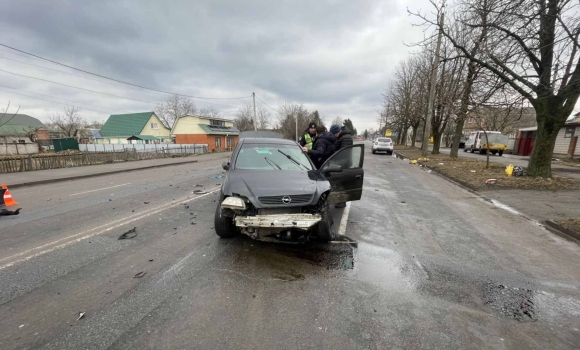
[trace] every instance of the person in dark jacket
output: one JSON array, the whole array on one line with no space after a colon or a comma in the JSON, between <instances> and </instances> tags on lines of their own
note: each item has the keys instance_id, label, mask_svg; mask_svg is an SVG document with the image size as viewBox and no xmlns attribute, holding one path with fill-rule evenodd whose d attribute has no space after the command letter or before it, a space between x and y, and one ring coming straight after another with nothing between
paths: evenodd
<instances>
[{"instance_id":1,"label":"person in dark jacket","mask_svg":"<svg viewBox=\"0 0 580 350\"><path fill-rule=\"evenodd\" d=\"M313 147L314 140L316 136L317 132L316 133L317 124L314 122L310 122L308 127L300 138L299 143L302 147L306 147L310 151Z\"/></svg>"},{"instance_id":2,"label":"person in dark jacket","mask_svg":"<svg viewBox=\"0 0 580 350\"><path fill-rule=\"evenodd\" d=\"M304 152L306 152L313 162L318 169L331 155L335 153L336 147L335 149L336 140L335 136L329 132L326 132L324 126L317 126L316 130L318 134L310 151L307 147L303 147Z\"/></svg>"},{"instance_id":3,"label":"person in dark jacket","mask_svg":"<svg viewBox=\"0 0 580 350\"><path fill-rule=\"evenodd\" d=\"M353 140L351 132L347 127L343 126L342 129L339 125L335 124L331 126L330 131L335 137L337 139L336 146L336 151L349 146L353 146ZM346 207L346 202L345 202L335 204L335 208L342 208ZM348 164L343 164L343 167L349 168L351 164L350 165L350 161Z\"/></svg>"},{"instance_id":4,"label":"person in dark jacket","mask_svg":"<svg viewBox=\"0 0 580 350\"><path fill-rule=\"evenodd\" d=\"M334 134L337 139L336 148L337 151L343 148L353 145L353 141L352 134L351 130L349 129L345 126L341 127L337 125L332 125L330 131L333 135Z\"/></svg>"}]
</instances>

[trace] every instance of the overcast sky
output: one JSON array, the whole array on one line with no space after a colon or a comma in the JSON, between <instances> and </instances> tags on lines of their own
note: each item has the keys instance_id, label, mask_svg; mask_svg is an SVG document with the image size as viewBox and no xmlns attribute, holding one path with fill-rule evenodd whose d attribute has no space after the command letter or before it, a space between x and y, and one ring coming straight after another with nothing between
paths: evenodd
<instances>
[{"instance_id":1,"label":"overcast sky","mask_svg":"<svg viewBox=\"0 0 580 350\"><path fill-rule=\"evenodd\" d=\"M87 1L56 1L0 0L2 15L0 26L0 43L92 72L156 89L203 97L249 97L253 92L270 106L276 108L284 100L301 103L311 110L317 109L328 124L336 116L352 119L357 130L379 126L376 121L382 93L398 62L414 50L404 45L420 40L423 35L421 29L411 26L414 20L407 15L406 9L429 9L427 0L345 0L323 1L302 0L282 1L231 1L209 0L183 1ZM11 113L20 105L20 111L46 122L49 112L62 110L63 105L48 100L82 107L84 116L90 121L105 121L110 114L149 111L168 95L133 88L110 82L0 47L0 69L11 72L134 99L130 100L94 93L0 72L0 110L11 102ZM238 107L252 101L248 98L235 100L194 100L199 108L212 106L227 118L233 118Z\"/></svg>"}]
</instances>

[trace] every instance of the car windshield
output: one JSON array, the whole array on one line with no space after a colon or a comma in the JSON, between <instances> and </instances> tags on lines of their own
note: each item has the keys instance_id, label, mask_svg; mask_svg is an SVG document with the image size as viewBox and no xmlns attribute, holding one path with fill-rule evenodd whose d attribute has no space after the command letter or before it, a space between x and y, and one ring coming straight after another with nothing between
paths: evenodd
<instances>
[{"instance_id":1,"label":"car windshield","mask_svg":"<svg viewBox=\"0 0 580 350\"><path fill-rule=\"evenodd\" d=\"M312 170L312 166L308 159L302 150L297 145L275 144L243 144L238 154L235 166L237 169L254 170L295 170Z\"/></svg>"},{"instance_id":2,"label":"car windshield","mask_svg":"<svg viewBox=\"0 0 580 350\"><path fill-rule=\"evenodd\" d=\"M389 138L380 138L379 137L378 142L389 143L393 141Z\"/></svg>"}]
</instances>

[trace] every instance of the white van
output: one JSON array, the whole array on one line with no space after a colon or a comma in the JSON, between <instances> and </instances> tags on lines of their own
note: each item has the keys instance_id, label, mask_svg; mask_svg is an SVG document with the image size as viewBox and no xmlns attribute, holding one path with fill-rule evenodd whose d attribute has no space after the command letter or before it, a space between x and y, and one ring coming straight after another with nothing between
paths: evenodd
<instances>
[{"instance_id":1,"label":"white van","mask_svg":"<svg viewBox=\"0 0 580 350\"><path fill-rule=\"evenodd\" d=\"M465 144L464 152L471 151L473 154L476 150L481 154L486 154L486 150L490 150L492 154L502 156L504 151L507 149L507 144L509 139L507 135L503 135L498 131L487 131L487 142L484 131L476 131L471 133L468 139Z\"/></svg>"}]
</instances>

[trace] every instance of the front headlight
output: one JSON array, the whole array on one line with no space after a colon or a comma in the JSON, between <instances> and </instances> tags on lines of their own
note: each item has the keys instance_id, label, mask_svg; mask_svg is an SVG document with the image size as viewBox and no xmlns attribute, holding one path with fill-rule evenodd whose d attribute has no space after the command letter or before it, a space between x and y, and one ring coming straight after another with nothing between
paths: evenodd
<instances>
[{"instance_id":1,"label":"front headlight","mask_svg":"<svg viewBox=\"0 0 580 350\"><path fill-rule=\"evenodd\" d=\"M240 210L244 210L246 209L246 205L242 199L238 197L228 197L224 199L225 200L221 203L221 207L224 209Z\"/></svg>"}]
</instances>

